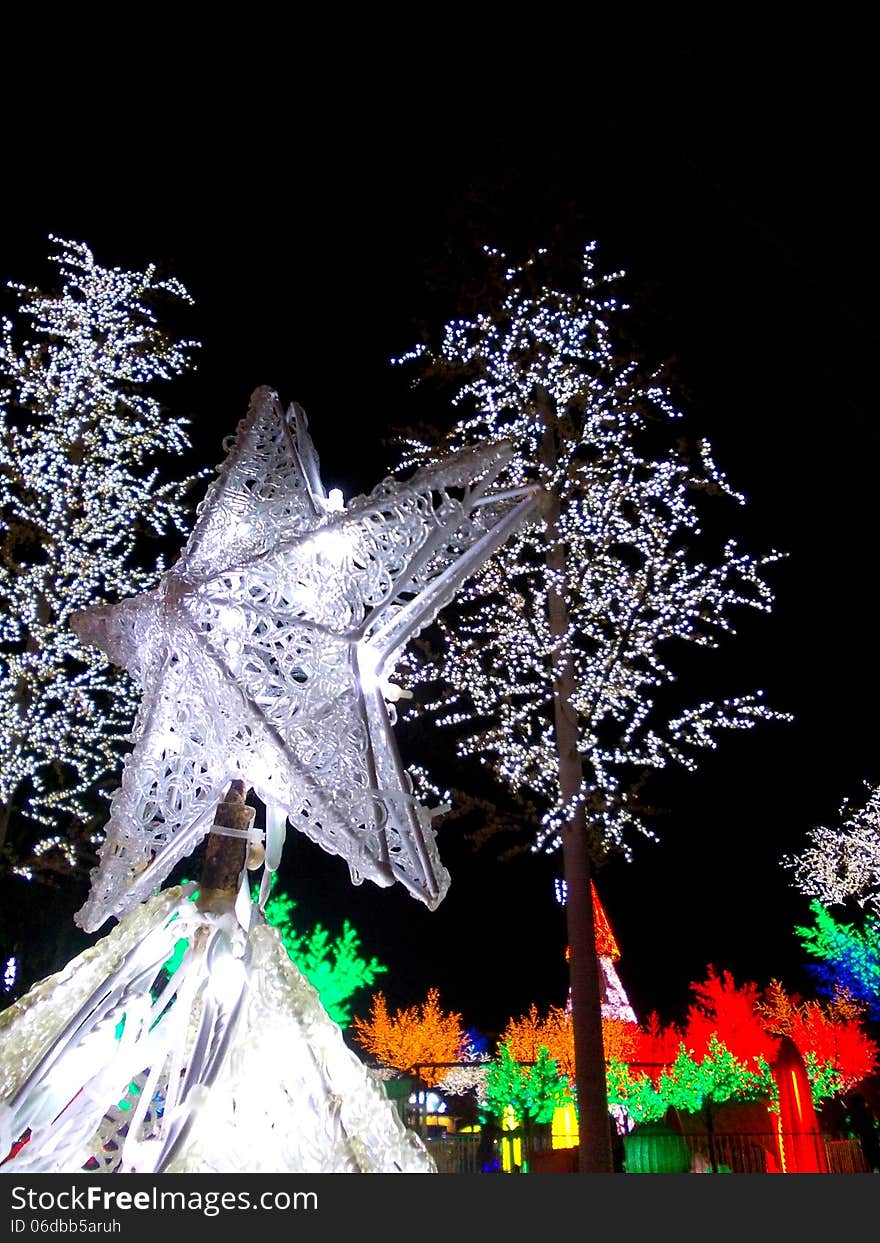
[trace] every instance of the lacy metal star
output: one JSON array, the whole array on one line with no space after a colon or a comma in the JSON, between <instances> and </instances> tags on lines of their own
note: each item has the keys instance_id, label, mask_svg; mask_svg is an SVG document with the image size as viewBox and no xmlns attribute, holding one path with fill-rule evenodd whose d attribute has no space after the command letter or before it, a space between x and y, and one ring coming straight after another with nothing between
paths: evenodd
<instances>
[{"instance_id":1,"label":"lacy metal star","mask_svg":"<svg viewBox=\"0 0 880 1243\"><path fill-rule=\"evenodd\" d=\"M74 615L72 624L82 641L95 644L132 674L144 690L138 717L87 902L75 918L89 932L144 900L206 835L228 782L243 779L267 807L267 872L278 867L287 820L329 852L346 858L355 884L365 877L383 886L397 880L432 909L444 896L450 879L438 858L430 811L416 800L396 746L386 696L394 695L386 679L407 641L434 618L467 578L535 510L537 490L487 492L511 454L504 444L458 453L402 482L391 479L345 505L325 492L304 414L295 403L285 415L274 391L257 389L225 462L199 509L197 523L179 561L163 577L156 591Z\"/></svg>"}]
</instances>

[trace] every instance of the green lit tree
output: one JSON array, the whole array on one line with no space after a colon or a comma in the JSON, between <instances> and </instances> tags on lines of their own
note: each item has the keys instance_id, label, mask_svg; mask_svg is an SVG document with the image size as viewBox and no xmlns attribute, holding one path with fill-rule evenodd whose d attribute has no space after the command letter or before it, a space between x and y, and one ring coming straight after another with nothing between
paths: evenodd
<instances>
[{"instance_id":1,"label":"green lit tree","mask_svg":"<svg viewBox=\"0 0 880 1243\"><path fill-rule=\"evenodd\" d=\"M28 879L42 870L72 867L78 862L76 844L88 846L88 830L104 813L93 792L117 768L136 707L131 683L126 674L109 670L103 655L81 645L67 624L71 612L102 600L115 600L152 586L156 571L142 537L183 527L182 498L188 482L159 482L161 458L181 455L188 445L184 420L170 416L155 397L156 384L189 370L194 346L160 325L157 307L192 300L178 280L159 280L153 265L139 272L100 266L85 244L52 238L59 288L51 292L12 284L18 313L0 324L0 801L0 856L6 868Z\"/></svg>"},{"instance_id":2,"label":"green lit tree","mask_svg":"<svg viewBox=\"0 0 880 1243\"><path fill-rule=\"evenodd\" d=\"M813 917L813 925L796 927L795 931L807 953L818 961L808 967L817 981L817 990L830 997L843 990L857 1001L865 1003L867 1016L874 1021L880 1022L880 917L868 915L861 929L837 920L815 899L810 906Z\"/></svg>"},{"instance_id":3,"label":"green lit tree","mask_svg":"<svg viewBox=\"0 0 880 1243\"><path fill-rule=\"evenodd\" d=\"M862 1006L842 994L827 1004L795 998L776 979L762 992L753 981L738 986L729 972L717 973L711 967L706 981L691 985L694 995L683 1026L661 1027L655 1016L635 1034L630 1057L610 1057L607 1070L608 1102L624 1107L635 1122L661 1120L670 1107L685 1113L711 1112L713 1107L731 1100L765 1100L774 1108L778 1093L772 1068L778 1056L781 1036L790 1038L804 1058L815 1106L835 1092L848 1089L877 1068L878 1049L862 1026Z\"/></svg>"},{"instance_id":4,"label":"green lit tree","mask_svg":"<svg viewBox=\"0 0 880 1243\"><path fill-rule=\"evenodd\" d=\"M539 1048L534 1065L524 1065L514 1059L508 1043L501 1044L497 1058L487 1068L485 1080L485 1096L488 1107L501 1118L509 1105L520 1122L541 1124L550 1122L557 1107L571 1102L571 1098L565 1078L560 1073L556 1064L545 1047Z\"/></svg>"},{"instance_id":5,"label":"green lit tree","mask_svg":"<svg viewBox=\"0 0 880 1243\"><path fill-rule=\"evenodd\" d=\"M519 267L489 250L492 270L477 314L447 322L439 349L418 348L405 357L446 385L462 413L441 448L414 434L405 440L404 465L420 465L448 448L508 440L516 451L506 481L512 488L540 482L546 495L542 520L519 532L475 577L439 625L442 642L411 665L412 679L434 720L457 727L460 755L478 757L518 796L537 830L536 849L563 851L582 1172L612 1172L604 1069L599 978L590 894L591 873L612 848L628 852L632 832L651 834L637 793L649 774L676 762L693 768L699 748L714 747L720 730L749 728L770 715L759 694L683 705L667 688L676 679L671 660L684 643L708 649L733 632L731 614L739 605L767 611L773 598L762 571L775 556L754 559L728 540L712 549L701 529L704 497L741 502L714 464L707 444L688 446L681 436L679 411L660 375L625 358L612 326L621 309L610 291L617 275L600 275L588 246L577 282L558 276L544 250Z\"/></svg>"},{"instance_id":6,"label":"green lit tree","mask_svg":"<svg viewBox=\"0 0 880 1243\"><path fill-rule=\"evenodd\" d=\"M299 932L291 918L296 902L284 893L278 893L267 901L265 912L267 922L276 928L289 955L320 995L322 1004L331 1018L341 1026L347 1025L352 1018L351 1004L353 997L361 990L374 984L378 975L387 971L387 967L373 957L367 959L362 956L360 937L348 920L344 921L342 931L333 937L319 922L309 932Z\"/></svg>"},{"instance_id":7,"label":"green lit tree","mask_svg":"<svg viewBox=\"0 0 880 1243\"><path fill-rule=\"evenodd\" d=\"M489 1110L503 1120L510 1108L517 1124L529 1136L534 1126L550 1124L556 1107L572 1102L568 1085L545 1046L538 1050L533 1064L527 1065L515 1060L508 1042L504 1041L500 1047L497 1058L488 1066L484 1083L485 1102ZM527 1170L529 1166L525 1162L522 1169Z\"/></svg>"},{"instance_id":8,"label":"green lit tree","mask_svg":"<svg viewBox=\"0 0 880 1243\"><path fill-rule=\"evenodd\" d=\"M661 1121L670 1107L687 1114L699 1114L708 1108L733 1100L771 1099L775 1092L769 1065L763 1058L755 1059L755 1069L750 1069L745 1061L734 1056L714 1034L703 1057L697 1057L682 1044L673 1063L654 1078L619 1061L608 1063L607 1076L609 1104L623 1106L634 1122Z\"/></svg>"},{"instance_id":9,"label":"green lit tree","mask_svg":"<svg viewBox=\"0 0 880 1243\"><path fill-rule=\"evenodd\" d=\"M319 923L306 932L297 931L292 918L296 903L288 894L281 892L269 899L264 911L267 922L276 929L289 956L319 993L322 1005L332 1019L342 1027L351 1021L351 1002L358 992L374 983L378 975L388 970L374 956L368 960L361 955L361 942L358 934L348 921L344 921L342 932L334 937ZM178 968L189 943L185 937L175 944L174 954L164 966L169 976ZM255 887L252 893L252 900L258 901L259 888ZM198 896L197 889L190 897L193 902Z\"/></svg>"}]
</instances>

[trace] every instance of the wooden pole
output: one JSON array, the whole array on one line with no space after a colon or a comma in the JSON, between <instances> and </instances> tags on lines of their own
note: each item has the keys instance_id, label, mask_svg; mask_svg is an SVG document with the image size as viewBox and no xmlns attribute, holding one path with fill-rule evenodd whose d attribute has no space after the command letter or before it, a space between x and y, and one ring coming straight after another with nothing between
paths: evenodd
<instances>
[{"instance_id":1,"label":"wooden pole","mask_svg":"<svg viewBox=\"0 0 880 1243\"><path fill-rule=\"evenodd\" d=\"M246 837L210 831L207 839L196 908L204 912L219 914L233 909L239 891L242 873L246 865L249 841ZM245 800L247 791L244 781L232 781L223 802L218 803L213 824L220 829L224 828L247 832L253 823L256 810L247 806Z\"/></svg>"}]
</instances>

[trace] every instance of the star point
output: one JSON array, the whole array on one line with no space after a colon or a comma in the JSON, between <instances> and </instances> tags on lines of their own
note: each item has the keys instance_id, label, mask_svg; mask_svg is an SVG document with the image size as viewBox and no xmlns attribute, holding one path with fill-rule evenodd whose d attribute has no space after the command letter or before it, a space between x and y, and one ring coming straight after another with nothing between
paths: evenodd
<instances>
[{"instance_id":1,"label":"star point","mask_svg":"<svg viewBox=\"0 0 880 1243\"><path fill-rule=\"evenodd\" d=\"M264 802L276 836L285 819L325 849L346 859L354 882L400 883L432 909L442 899L450 881L437 853L430 811L417 802L396 745L385 694L394 661L410 638L431 621L464 581L536 507L537 490L524 489L496 500L488 490L509 457L507 446L495 444L453 455L405 481L386 479L369 494L344 503L338 495L325 493L304 412L295 404L285 413L274 391L257 389L225 462L200 507L194 530L177 564L164 574L156 591L78 614L71 622L82 640L96 645L133 675L144 691L137 721L88 900L75 919L90 932L112 915L122 916L150 894L207 833L227 782L243 779Z\"/></svg>"}]
</instances>

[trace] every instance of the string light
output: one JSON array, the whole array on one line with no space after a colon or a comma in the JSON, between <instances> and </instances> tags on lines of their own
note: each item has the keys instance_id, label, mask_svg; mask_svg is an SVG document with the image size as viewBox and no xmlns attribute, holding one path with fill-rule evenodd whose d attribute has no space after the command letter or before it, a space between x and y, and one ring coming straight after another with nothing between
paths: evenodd
<instances>
[{"instance_id":1,"label":"string light","mask_svg":"<svg viewBox=\"0 0 880 1243\"><path fill-rule=\"evenodd\" d=\"M17 317L0 325L0 368L4 374L0 404L0 602L0 809L6 822L14 810L32 822L56 828L61 817L86 822L95 812L87 800L100 781L117 768L136 705L131 680L108 670L104 657L85 649L66 625L71 612L85 605L137 591L152 581L153 572L144 568L139 532L147 529L156 535L183 527L182 495L191 481L161 483L153 463L159 455L181 455L188 446L185 420L169 416L152 394L153 382L177 377L192 367L193 340L178 340L159 326L154 305L161 301L192 302L178 280L158 280L154 265L141 272L101 267L85 244L51 237L61 292L49 293L22 285L10 285L18 300ZM35 859L63 843L54 833L36 844ZM31 878L35 861L19 860L18 875ZM61 852L68 865L75 861L69 847Z\"/></svg>"},{"instance_id":2,"label":"string light","mask_svg":"<svg viewBox=\"0 0 880 1243\"><path fill-rule=\"evenodd\" d=\"M454 447L510 440L516 451L498 485L516 487L537 479L552 500L543 517L520 530L460 594L455 611L440 622L442 648L431 657L409 652L406 664L423 706L439 723L464 727L457 747L462 757L477 757L515 791L540 797L546 809L534 848L555 850L563 827L581 804L599 844L628 850L632 830L653 836L630 794L634 778L674 762L694 767L694 751L714 746L720 729L751 729L759 720L787 719L765 706L760 692L673 711L662 690L676 679L669 659L679 641L711 649L734 630L729 614L740 606L768 612L773 597L763 573L779 554L751 557L730 539L711 562L694 552L702 532L696 496L707 493L744 503L719 470L705 441L692 456L675 439L682 416L661 377L620 358L613 327L623 308L610 291L623 273L599 274L592 244L585 248L580 290L567 293L544 278L546 251L517 266L495 249L485 251L504 288L493 311L448 322L438 351L421 345L394 362L418 364L423 374L439 376L453 387L460 415L445 443ZM552 709L557 689L570 674L573 685L563 710L576 719L581 781L573 794L563 799ZM404 467L433 461L437 450L418 435L401 438ZM547 607L553 598L567 622L551 629Z\"/></svg>"},{"instance_id":3,"label":"string light","mask_svg":"<svg viewBox=\"0 0 880 1243\"><path fill-rule=\"evenodd\" d=\"M844 800L839 812L840 822L837 826L816 826L808 832L808 846L798 854L784 858L783 865L794 872L794 886L806 896L817 899L825 906L841 905L852 899L870 914L880 916L880 787L873 788L865 782L869 794L863 805L853 808L849 800Z\"/></svg>"}]
</instances>

